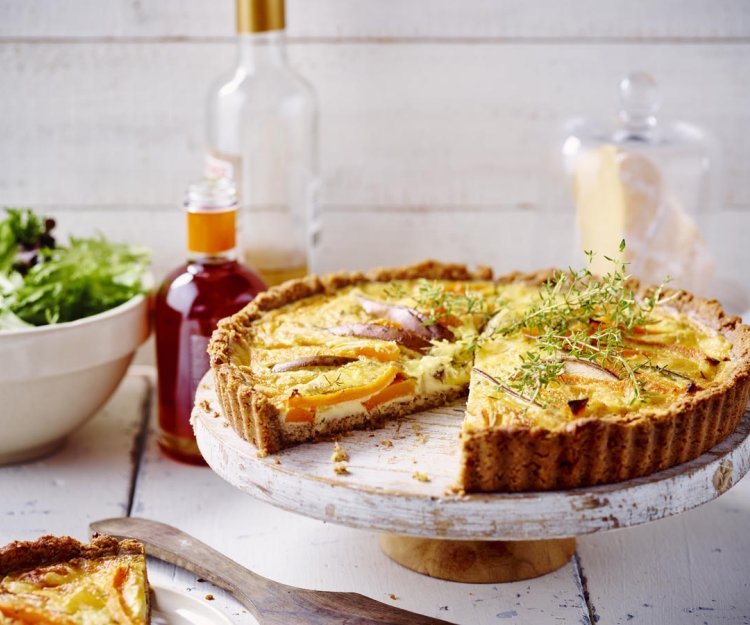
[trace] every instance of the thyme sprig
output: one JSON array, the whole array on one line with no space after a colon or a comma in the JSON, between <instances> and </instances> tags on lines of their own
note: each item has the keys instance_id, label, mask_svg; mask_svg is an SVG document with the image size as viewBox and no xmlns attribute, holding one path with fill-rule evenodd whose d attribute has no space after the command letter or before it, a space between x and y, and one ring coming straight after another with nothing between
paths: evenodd
<instances>
[{"instance_id":1,"label":"thyme sprig","mask_svg":"<svg viewBox=\"0 0 750 625\"><path fill-rule=\"evenodd\" d=\"M478 375L491 384L495 385L499 389L504 392L527 404L533 404L543 408L543 406L537 402L535 397L527 397L515 391L510 387L504 384L496 378L481 369L474 367L473 371Z\"/></svg>"},{"instance_id":2,"label":"thyme sprig","mask_svg":"<svg viewBox=\"0 0 750 625\"><path fill-rule=\"evenodd\" d=\"M587 252L588 266L582 269L557 272L540 289L538 302L505 325L497 327L492 335L508 336L521 332L536 343L535 347L521 356L521 362L507 378L506 384L523 396L537 401L546 386L564 372L566 359L577 359L607 370L628 382L631 403L642 401L644 394L643 384L638 375L641 365L630 362L623 354L626 336L636 328L652 322L652 313L655 307L664 304L675 296L664 296L664 283L645 297L639 298L633 290L626 263L604 256L612 265L612 270L601 278L594 277L589 268L594 254ZM619 251L624 251L626 243L622 240Z\"/></svg>"},{"instance_id":3,"label":"thyme sprig","mask_svg":"<svg viewBox=\"0 0 750 625\"><path fill-rule=\"evenodd\" d=\"M474 316L478 317L480 327L505 303L496 293L494 297L488 297L486 293L474 293L468 287L460 292L447 290L444 284L437 280L419 279L417 285L416 292L409 292L400 284L394 283L384 290L384 294L390 299L404 301L424 315L423 325L432 325L450 320L457 317Z\"/></svg>"}]
</instances>

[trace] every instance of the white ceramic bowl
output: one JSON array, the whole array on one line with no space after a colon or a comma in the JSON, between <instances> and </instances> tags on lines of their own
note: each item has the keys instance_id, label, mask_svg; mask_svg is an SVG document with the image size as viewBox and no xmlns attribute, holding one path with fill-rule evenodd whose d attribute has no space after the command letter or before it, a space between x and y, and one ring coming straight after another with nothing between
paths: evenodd
<instances>
[{"instance_id":1,"label":"white ceramic bowl","mask_svg":"<svg viewBox=\"0 0 750 625\"><path fill-rule=\"evenodd\" d=\"M124 375L137 347L143 343L150 333L149 304L148 297L140 295L117 307L96 315L70 322L27 329L0 331L0 465L29 460L51 452L65 441L66 437L97 412L114 392Z\"/></svg>"}]
</instances>

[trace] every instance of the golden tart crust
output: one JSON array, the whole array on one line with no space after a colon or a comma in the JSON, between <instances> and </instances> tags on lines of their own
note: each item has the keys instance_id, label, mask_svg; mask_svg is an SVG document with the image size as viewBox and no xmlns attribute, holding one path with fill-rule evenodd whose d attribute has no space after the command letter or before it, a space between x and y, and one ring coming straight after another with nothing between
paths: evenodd
<instances>
[{"instance_id":1,"label":"golden tart crust","mask_svg":"<svg viewBox=\"0 0 750 625\"><path fill-rule=\"evenodd\" d=\"M733 369L725 379L674 402L668 409L644 409L623 419L579 418L556 430L516 425L509 427L463 428L461 435L462 460L458 488L467 492L528 491L559 489L619 481L639 477L693 459L714 446L735 429L745 410L750 392L750 329L736 317L727 316L718 303L681 292L668 305L731 341ZM223 411L236 433L257 446L261 455L274 453L286 447L320 437L313 428L298 428L293 436L279 426L278 409L264 394L256 391L252 377L242 372L237 364L237 352L253 349L243 341L249 328L267 312L314 295L331 294L344 287L361 283L416 279L474 281L492 281L492 271L482 266L473 272L463 265L428 261L408 267L308 277L290 281L261 294L241 311L220 323L211 340L209 352L217 393ZM442 404L463 394L460 389L421 398L406 403L388 404L367 414L344 419L329 433L367 427L380 427L384 420ZM499 284L521 283L538 286L551 277L552 270L529 274L515 273L497 278ZM634 280L633 290L640 290Z\"/></svg>"}]
</instances>

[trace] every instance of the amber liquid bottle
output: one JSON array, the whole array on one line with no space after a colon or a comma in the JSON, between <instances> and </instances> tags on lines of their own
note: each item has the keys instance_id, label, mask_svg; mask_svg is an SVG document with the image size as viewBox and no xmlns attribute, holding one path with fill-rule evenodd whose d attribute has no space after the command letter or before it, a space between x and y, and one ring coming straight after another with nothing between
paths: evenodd
<instances>
[{"instance_id":1,"label":"amber liquid bottle","mask_svg":"<svg viewBox=\"0 0 750 625\"><path fill-rule=\"evenodd\" d=\"M211 335L218 321L238 311L267 287L257 275L235 259L237 207L237 198L233 183L226 179L200 181L189 186L185 203L188 237L188 262L168 275L159 290L156 301L155 322L158 375L159 445L166 454L175 459L195 464L204 464L189 421L198 384L210 366L206 349Z\"/></svg>"}]
</instances>

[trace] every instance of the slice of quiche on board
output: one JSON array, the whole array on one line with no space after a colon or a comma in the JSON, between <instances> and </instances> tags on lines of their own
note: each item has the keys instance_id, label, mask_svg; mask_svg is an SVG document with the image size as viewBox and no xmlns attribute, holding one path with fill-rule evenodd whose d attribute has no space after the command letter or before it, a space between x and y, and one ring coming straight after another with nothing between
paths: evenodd
<instances>
[{"instance_id":1,"label":"slice of quiche on board","mask_svg":"<svg viewBox=\"0 0 750 625\"><path fill-rule=\"evenodd\" d=\"M7 625L43 624L52 625L145 625L150 622L150 596L143 545L134 539L118 540L112 536L97 535L88 545L68 536L44 536L35 541L13 542L0 549L0 623Z\"/></svg>"}]
</instances>

